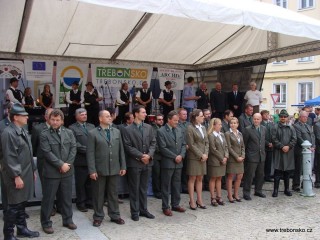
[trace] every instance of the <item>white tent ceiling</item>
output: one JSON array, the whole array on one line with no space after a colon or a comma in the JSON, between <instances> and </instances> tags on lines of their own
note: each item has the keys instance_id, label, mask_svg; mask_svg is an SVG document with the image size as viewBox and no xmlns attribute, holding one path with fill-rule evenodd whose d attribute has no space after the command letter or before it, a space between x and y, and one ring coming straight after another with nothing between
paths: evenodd
<instances>
[{"instance_id":1,"label":"white tent ceiling","mask_svg":"<svg viewBox=\"0 0 320 240\"><path fill-rule=\"evenodd\" d=\"M289 58L297 55L301 56L317 54L320 48L320 21L315 20L276 6L259 2L246 0L226 0L222 1L212 0L72 0L0 0L0 58L50 58L55 60L75 58L79 61L114 63L138 63L159 66L168 65L188 69L208 68L225 64L278 57ZM278 32L278 34L267 32L269 31Z\"/></svg>"}]
</instances>

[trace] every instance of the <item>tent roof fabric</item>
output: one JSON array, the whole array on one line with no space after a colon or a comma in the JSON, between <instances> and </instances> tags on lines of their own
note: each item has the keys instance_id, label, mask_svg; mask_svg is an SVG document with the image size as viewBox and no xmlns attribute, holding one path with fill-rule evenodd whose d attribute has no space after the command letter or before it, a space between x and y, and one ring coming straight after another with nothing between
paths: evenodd
<instances>
[{"instance_id":1,"label":"tent roof fabric","mask_svg":"<svg viewBox=\"0 0 320 240\"><path fill-rule=\"evenodd\" d=\"M20 56L32 56L58 58L81 58L91 62L101 61L108 62L139 62L157 66L162 64L193 68L216 66L227 63L229 58L235 61L254 60L279 56L288 58L294 55L310 55L319 51L320 37L320 21L305 16L273 5L251 0L226 0L222 1L214 0L93 0L45 0L2 0L0 11L0 27L5 30L0 33L0 58ZM275 36L275 44L270 44L272 36ZM269 31L279 33L272 35Z\"/></svg>"}]
</instances>

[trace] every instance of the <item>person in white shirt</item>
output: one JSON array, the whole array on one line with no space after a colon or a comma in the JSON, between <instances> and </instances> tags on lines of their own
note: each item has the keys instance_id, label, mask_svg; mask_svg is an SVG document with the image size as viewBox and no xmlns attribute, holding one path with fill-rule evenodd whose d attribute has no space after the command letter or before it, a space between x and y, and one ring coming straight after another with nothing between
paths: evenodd
<instances>
[{"instance_id":1,"label":"person in white shirt","mask_svg":"<svg viewBox=\"0 0 320 240\"><path fill-rule=\"evenodd\" d=\"M152 102L152 92L149 88L148 90L148 82L146 81L145 80L142 84L142 89L141 89L137 92L136 97L137 101L146 108L147 115L149 115L151 114Z\"/></svg>"},{"instance_id":2,"label":"person in white shirt","mask_svg":"<svg viewBox=\"0 0 320 240\"><path fill-rule=\"evenodd\" d=\"M80 90L77 88L79 88L79 84L78 81L74 81L72 84L72 90L68 91L66 95L66 100L69 105L68 120L68 125L70 125L76 122L75 115L75 111L79 108L81 108L81 105L84 101L84 97Z\"/></svg>"},{"instance_id":3,"label":"person in white shirt","mask_svg":"<svg viewBox=\"0 0 320 240\"><path fill-rule=\"evenodd\" d=\"M6 97L7 101L11 102L12 103L22 103L23 95L23 93L18 89L17 89L19 84L19 80L15 77L14 77L10 79L10 87L6 92Z\"/></svg>"},{"instance_id":4,"label":"person in white shirt","mask_svg":"<svg viewBox=\"0 0 320 240\"><path fill-rule=\"evenodd\" d=\"M171 91L172 84L170 81L166 81L165 84L166 89L162 91L161 92L159 96L159 104L161 104L163 109L162 112L162 113L164 116L165 121L166 121L168 113L173 110L174 110L174 103L176 99L176 96L172 90Z\"/></svg>"},{"instance_id":5,"label":"person in white shirt","mask_svg":"<svg viewBox=\"0 0 320 240\"><path fill-rule=\"evenodd\" d=\"M259 109L260 105L262 102L262 96L261 92L256 89L256 84L255 82L251 82L250 85L250 90L245 93L244 99L247 101L246 104L251 104L253 107L253 114L255 113L259 113Z\"/></svg>"},{"instance_id":6,"label":"person in white shirt","mask_svg":"<svg viewBox=\"0 0 320 240\"><path fill-rule=\"evenodd\" d=\"M132 102L132 98L129 91L128 90L128 83L122 83L121 88L117 93L116 98L116 106L118 106L118 124L124 123L125 113L130 111L130 103Z\"/></svg>"}]
</instances>

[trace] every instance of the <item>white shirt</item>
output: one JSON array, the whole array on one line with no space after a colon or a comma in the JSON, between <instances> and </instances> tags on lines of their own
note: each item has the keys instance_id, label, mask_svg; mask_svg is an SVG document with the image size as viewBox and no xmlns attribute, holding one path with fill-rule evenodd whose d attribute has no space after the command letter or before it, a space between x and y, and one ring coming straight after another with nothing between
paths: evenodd
<instances>
[{"instance_id":1,"label":"white shirt","mask_svg":"<svg viewBox=\"0 0 320 240\"><path fill-rule=\"evenodd\" d=\"M127 103L123 101L122 101L120 97L121 97L120 91L123 91L126 95L128 92L129 91L120 90L118 91L117 92L116 99L118 103L123 104ZM132 102L132 97L130 93L129 96L129 101Z\"/></svg>"},{"instance_id":2,"label":"white shirt","mask_svg":"<svg viewBox=\"0 0 320 240\"><path fill-rule=\"evenodd\" d=\"M219 138L223 144L223 140L220 132L213 131L213 135L216 137L220 137Z\"/></svg>"},{"instance_id":3,"label":"white shirt","mask_svg":"<svg viewBox=\"0 0 320 240\"><path fill-rule=\"evenodd\" d=\"M259 106L262 101L262 95L260 91L256 90L254 91L251 90L247 91L244 97L245 100L247 100L247 104L251 104L253 106Z\"/></svg>"},{"instance_id":4,"label":"white shirt","mask_svg":"<svg viewBox=\"0 0 320 240\"><path fill-rule=\"evenodd\" d=\"M13 103L20 103L14 96L12 90L8 89L6 92L6 94L7 100L8 100ZM22 99L23 97L23 95L21 91L19 91L19 92L21 96ZM15 90L17 89L11 86L9 87Z\"/></svg>"},{"instance_id":5,"label":"white shirt","mask_svg":"<svg viewBox=\"0 0 320 240\"><path fill-rule=\"evenodd\" d=\"M91 89L93 90L90 92L86 90L81 92L81 99L85 100L84 99L84 93L87 92L91 95L92 95L95 89ZM103 97L101 93L97 90L98 96L98 98L102 98ZM70 92L69 93L70 95Z\"/></svg>"},{"instance_id":6,"label":"white shirt","mask_svg":"<svg viewBox=\"0 0 320 240\"><path fill-rule=\"evenodd\" d=\"M204 134L202 130L202 125L195 125L195 126L200 132L202 136L202 138L204 138Z\"/></svg>"},{"instance_id":7,"label":"white shirt","mask_svg":"<svg viewBox=\"0 0 320 240\"><path fill-rule=\"evenodd\" d=\"M78 90L72 90L66 93L66 101L70 104L72 104L72 101L70 99L70 92L73 91L75 95L76 94L78 94L76 93L80 90L76 89ZM84 96L81 92L80 100L80 104L82 104L84 101ZM99 96L99 91L98 94Z\"/></svg>"},{"instance_id":8,"label":"white shirt","mask_svg":"<svg viewBox=\"0 0 320 240\"><path fill-rule=\"evenodd\" d=\"M159 100L161 97L161 99L165 98L163 96L163 92L162 90L159 96ZM176 96L174 92L173 93L173 98L175 101L176 97ZM172 90L165 89L167 90L164 90L168 93Z\"/></svg>"},{"instance_id":9,"label":"white shirt","mask_svg":"<svg viewBox=\"0 0 320 240\"><path fill-rule=\"evenodd\" d=\"M140 97L138 98L142 97L140 96L141 94L140 90L136 93L136 97ZM150 91L150 99L152 99L152 91ZM141 90L145 91L145 93L149 90L147 89L143 89Z\"/></svg>"}]
</instances>

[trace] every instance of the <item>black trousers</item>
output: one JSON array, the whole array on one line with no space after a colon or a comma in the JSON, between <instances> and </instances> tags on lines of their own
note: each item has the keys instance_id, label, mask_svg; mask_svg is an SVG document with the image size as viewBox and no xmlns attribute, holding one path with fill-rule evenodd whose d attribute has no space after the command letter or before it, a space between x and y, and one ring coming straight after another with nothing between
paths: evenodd
<instances>
[{"instance_id":1,"label":"black trousers","mask_svg":"<svg viewBox=\"0 0 320 240\"><path fill-rule=\"evenodd\" d=\"M169 197L171 191L171 207L175 207L179 206L181 198L180 199L181 180L181 176L182 168L170 169L166 168L162 168L161 171L162 185L161 183L162 197L162 209L168 209L170 208L169 201Z\"/></svg>"},{"instance_id":2,"label":"black trousers","mask_svg":"<svg viewBox=\"0 0 320 240\"><path fill-rule=\"evenodd\" d=\"M53 208L55 197L58 191L60 190L60 205L61 209L60 209L62 217L63 224L68 224L73 223L72 217L73 213L72 208L72 183L73 175L67 177L61 178L48 178L44 177L43 180L44 185L43 188L43 198L41 204L41 214L40 218L42 227L52 227L52 221L50 220L52 208Z\"/></svg>"},{"instance_id":3,"label":"black trousers","mask_svg":"<svg viewBox=\"0 0 320 240\"><path fill-rule=\"evenodd\" d=\"M265 166L264 170L265 178L270 178L272 174L271 175L272 170L271 167L272 167L273 151L268 151L266 148L266 153Z\"/></svg>"},{"instance_id":4,"label":"black trousers","mask_svg":"<svg viewBox=\"0 0 320 240\"><path fill-rule=\"evenodd\" d=\"M145 167L128 167L127 171L128 177L129 190L130 206L131 215L133 216L137 216L140 212L144 213L143 212L147 211L147 196L148 180L150 176L151 172L151 167L147 166L143 166Z\"/></svg>"},{"instance_id":5,"label":"black trousers","mask_svg":"<svg viewBox=\"0 0 320 240\"><path fill-rule=\"evenodd\" d=\"M302 167L302 149L300 152L299 149L295 149L294 157L295 163L295 168L294 173L292 186L295 187L300 187L301 182L300 177L301 179Z\"/></svg>"},{"instance_id":6,"label":"black trousers","mask_svg":"<svg viewBox=\"0 0 320 240\"><path fill-rule=\"evenodd\" d=\"M95 125L96 126L100 125L99 124L99 116L98 118L99 112L99 106L97 107L93 107L95 108L90 107L86 107L87 113L87 122Z\"/></svg>"},{"instance_id":7,"label":"black trousers","mask_svg":"<svg viewBox=\"0 0 320 240\"><path fill-rule=\"evenodd\" d=\"M88 173L88 167L86 166L74 166L75 168L75 178L76 198L77 196L76 202L77 206L86 207L84 206L88 204L91 205L92 203L92 195L91 184L91 180Z\"/></svg>"},{"instance_id":8,"label":"black trousers","mask_svg":"<svg viewBox=\"0 0 320 240\"><path fill-rule=\"evenodd\" d=\"M258 163L252 162L246 162L245 167L244 173L243 190L243 195L246 196L250 196L252 182L253 180L254 177L255 179L255 192L257 193L261 193L264 182L264 166L265 162L256 162Z\"/></svg>"},{"instance_id":9,"label":"black trousers","mask_svg":"<svg viewBox=\"0 0 320 240\"><path fill-rule=\"evenodd\" d=\"M152 186L154 195L161 194L161 169L160 162L161 164L161 159L159 159L159 155L158 157L154 157L153 161L154 163L152 167ZM156 152L155 155L157 154Z\"/></svg>"}]
</instances>

